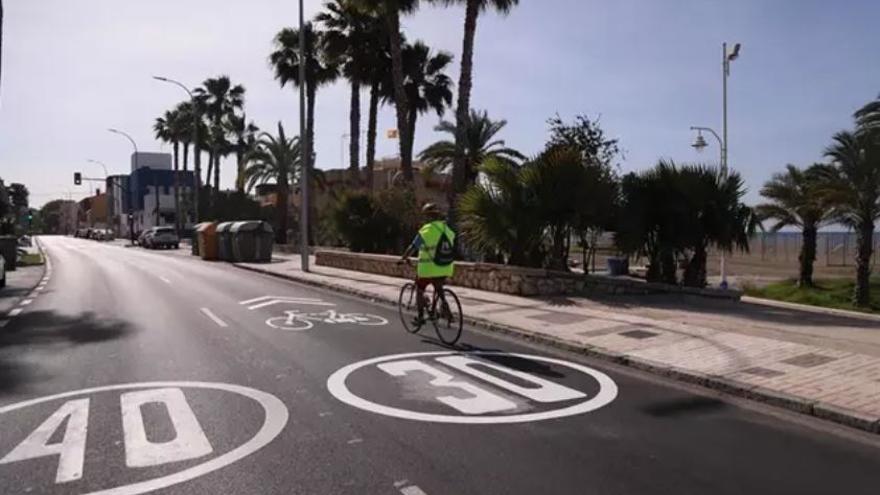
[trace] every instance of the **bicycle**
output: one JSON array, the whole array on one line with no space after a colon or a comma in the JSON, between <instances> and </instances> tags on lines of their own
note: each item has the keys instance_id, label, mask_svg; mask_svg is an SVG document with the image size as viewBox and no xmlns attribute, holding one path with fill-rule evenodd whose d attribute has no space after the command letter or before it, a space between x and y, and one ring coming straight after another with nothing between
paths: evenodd
<instances>
[{"instance_id":1,"label":"bicycle","mask_svg":"<svg viewBox=\"0 0 880 495\"><path fill-rule=\"evenodd\" d=\"M291 310L285 311L285 316L272 317L266 320L266 324L271 327L283 330L292 331L304 331L313 328L315 322L320 322L332 324L336 324L351 323L366 326L378 326L387 325L388 321L384 318L376 315L357 313L338 313L333 309L316 313L304 313L297 310Z\"/></svg>"},{"instance_id":2,"label":"bicycle","mask_svg":"<svg viewBox=\"0 0 880 495\"><path fill-rule=\"evenodd\" d=\"M398 300L398 310L401 321L406 331L413 334L418 333L426 322L430 321L433 325L438 338L447 345L454 345L460 338L463 326L463 314L460 300L453 290L444 287L439 291L432 287L430 302L425 310L426 316L423 320L413 321L410 314L418 314L418 304L417 289L414 282L408 282L401 287ZM424 298L428 299L427 291Z\"/></svg>"}]
</instances>

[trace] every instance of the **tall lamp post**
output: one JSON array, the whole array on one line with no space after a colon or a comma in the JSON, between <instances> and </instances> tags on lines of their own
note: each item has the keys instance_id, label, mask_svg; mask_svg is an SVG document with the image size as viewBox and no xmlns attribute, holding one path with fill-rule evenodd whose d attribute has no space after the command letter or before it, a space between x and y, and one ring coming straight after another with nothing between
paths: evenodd
<instances>
[{"instance_id":1,"label":"tall lamp post","mask_svg":"<svg viewBox=\"0 0 880 495\"><path fill-rule=\"evenodd\" d=\"M706 127L701 127L691 126L691 131L696 130L698 134L692 146L699 151L706 147L707 145L702 135L702 131L709 132L718 140L720 148L720 164L722 175L726 180L729 171L728 164L728 114L727 110L728 106L728 78L730 74L730 63L738 58L741 47L741 43L735 43L732 49L728 49L726 41L722 46L722 69L723 91L722 122L722 136L719 136L713 129ZM726 289L728 286L725 258L725 254L722 249L720 259L721 288Z\"/></svg>"},{"instance_id":2,"label":"tall lamp post","mask_svg":"<svg viewBox=\"0 0 880 495\"><path fill-rule=\"evenodd\" d=\"M192 131L193 151L195 178L193 203L194 201L194 220L196 223L200 221L200 208L199 203L201 184L201 168L199 138L199 124L201 119L198 102L193 93L187 86L180 82L175 80L160 76L153 76L153 79L175 85L183 89L188 95L190 99L193 116L193 127Z\"/></svg>"},{"instance_id":3,"label":"tall lamp post","mask_svg":"<svg viewBox=\"0 0 880 495\"><path fill-rule=\"evenodd\" d=\"M122 131L112 128L107 129L109 132L121 135L129 140L133 147L134 151L135 165L135 169L139 168L138 167L138 148L136 143L132 137L128 134ZM159 215L158 190L158 186L156 186L156 212L157 218L156 225L160 224L159 223L158 217ZM129 223L130 235L133 240L134 234L132 228L133 227L131 213L129 215ZM134 199L131 197L130 201Z\"/></svg>"},{"instance_id":4,"label":"tall lamp post","mask_svg":"<svg viewBox=\"0 0 880 495\"><path fill-rule=\"evenodd\" d=\"M302 170L300 181L301 200L300 217L300 246L301 268L303 272L309 272L309 241L308 237L309 227L309 199L310 153L311 145L308 141L305 112L306 98L305 92L306 78L305 40L304 6L303 0L299 0L299 53L300 127L301 158ZM286 209L287 205L281 206Z\"/></svg>"}]
</instances>

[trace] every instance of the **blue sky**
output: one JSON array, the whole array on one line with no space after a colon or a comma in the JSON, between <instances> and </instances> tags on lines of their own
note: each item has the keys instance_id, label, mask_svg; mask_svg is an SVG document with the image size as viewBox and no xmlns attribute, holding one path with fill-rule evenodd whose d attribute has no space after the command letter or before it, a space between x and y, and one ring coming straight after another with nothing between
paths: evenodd
<instances>
[{"instance_id":1,"label":"blue sky","mask_svg":"<svg viewBox=\"0 0 880 495\"><path fill-rule=\"evenodd\" d=\"M721 42L742 42L741 58L733 64L730 82L730 165L744 174L754 202L761 183L787 163L808 164L819 160L832 134L851 125L851 112L880 93L880 65L878 60L880 2L867 0L820 1L816 0L523 0L507 18L491 14L481 19L477 35L473 105L509 122L502 136L508 144L528 154L538 152L546 138L546 119L557 112L566 119L581 112L600 119L608 134L618 138L626 154L620 164L624 171L646 169L662 157L683 161L717 161L718 151L714 144L700 155L691 148L691 124L721 128ZM132 133L142 150L169 150L152 137L152 120L183 97L181 90L150 80L153 74L167 75L193 85L210 76L225 74L247 87L247 115L264 129L272 129L280 119L291 132L297 128L297 96L291 88L279 89L266 62L274 32L297 21L294 0L76 0L5 0L2 99L0 106L0 178L28 184L34 205L62 196L83 197L88 186L72 186L72 171L101 176L99 167L86 163L89 158L105 161L113 172L127 172L130 144L105 130L114 126ZM316 148L319 168L340 167L340 138L348 129L348 89L342 82L318 94ZM456 62L451 74L457 82L463 8L425 8L403 21L408 37L455 54ZM438 117L429 114L420 119L416 151L437 139L432 130ZM379 138L379 156L396 156L395 142ZM393 111L387 107L381 111L380 129L394 127ZM223 164L223 184L233 185L233 161ZM316 12L322 2L306 1L307 16Z\"/></svg>"}]
</instances>

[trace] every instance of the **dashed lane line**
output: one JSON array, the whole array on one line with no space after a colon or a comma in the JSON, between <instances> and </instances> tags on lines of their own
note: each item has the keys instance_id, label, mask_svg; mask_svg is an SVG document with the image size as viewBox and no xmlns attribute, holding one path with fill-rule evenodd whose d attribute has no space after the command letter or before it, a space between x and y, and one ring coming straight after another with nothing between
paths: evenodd
<instances>
[{"instance_id":1,"label":"dashed lane line","mask_svg":"<svg viewBox=\"0 0 880 495\"><path fill-rule=\"evenodd\" d=\"M21 307L22 306L25 306L30 305L33 301L32 297L28 299L25 299L19 303Z\"/></svg>"},{"instance_id":2,"label":"dashed lane line","mask_svg":"<svg viewBox=\"0 0 880 495\"><path fill-rule=\"evenodd\" d=\"M216 315L209 309L204 307L199 309L200 311L219 326L225 328L229 325L221 319Z\"/></svg>"},{"instance_id":3,"label":"dashed lane line","mask_svg":"<svg viewBox=\"0 0 880 495\"><path fill-rule=\"evenodd\" d=\"M19 315L23 310L23 309L19 307L20 308L15 308L9 311L8 316L14 317L15 316Z\"/></svg>"}]
</instances>

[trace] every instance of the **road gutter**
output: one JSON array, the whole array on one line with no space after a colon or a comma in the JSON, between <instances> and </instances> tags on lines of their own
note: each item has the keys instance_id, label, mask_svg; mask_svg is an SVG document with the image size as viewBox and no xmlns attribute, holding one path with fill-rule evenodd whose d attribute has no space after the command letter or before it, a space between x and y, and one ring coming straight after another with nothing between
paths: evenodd
<instances>
[{"instance_id":1,"label":"road gutter","mask_svg":"<svg viewBox=\"0 0 880 495\"><path fill-rule=\"evenodd\" d=\"M688 384L697 385L720 393L753 401L822 419L871 433L880 434L880 420L818 401L803 398L728 379L724 377L684 369L599 348L586 344L572 342L552 336L516 327L500 324L481 318L465 315L465 323L496 333L547 346L647 372ZM395 308L397 304L396 300L365 291L341 285L289 274L285 274L237 263L230 263L237 268L302 284L331 290Z\"/></svg>"}]
</instances>

